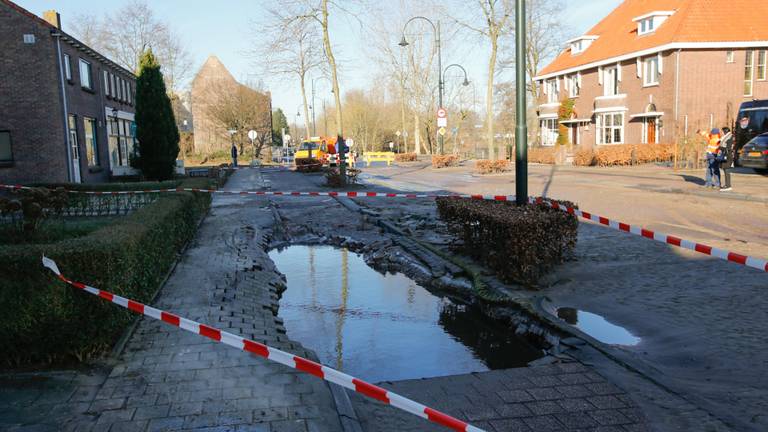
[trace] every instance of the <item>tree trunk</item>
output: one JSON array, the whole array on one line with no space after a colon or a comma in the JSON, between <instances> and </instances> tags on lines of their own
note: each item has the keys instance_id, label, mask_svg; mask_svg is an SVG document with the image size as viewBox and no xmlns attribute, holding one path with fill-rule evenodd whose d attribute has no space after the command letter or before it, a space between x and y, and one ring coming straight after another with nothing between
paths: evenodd
<instances>
[{"instance_id":1,"label":"tree trunk","mask_svg":"<svg viewBox=\"0 0 768 432\"><path fill-rule=\"evenodd\" d=\"M311 137L310 120L309 115L308 102L306 94L305 83L305 76L301 74L300 79L300 88L302 96L303 102L303 107L306 131L306 138L308 142Z\"/></svg>"},{"instance_id":2,"label":"tree trunk","mask_svg":"<svg viewBox=\"0 0 768 432\"><path fill-rule=\"evenodd\" d=\"M422 154L421 153L420 142L420 135L419 126L420 120L418 112L414 112L414 131L415 153L418 155Z\"/></svg>"},{"instance_id":3,"label":"tree trunk","mask_svg":"<svg viewBox=\"0 0 768 432\"><path fill-rule=\"evenodd\" d=\"M498 45L498 34L492 31L490 32L491 48L491 52L488 67L488 75L486 99L486 121L487 135L488 157L491 160L495 158L494 151L495 151L494 140L494 120L493 116L494 112L493 107L493 87ZM500 152L499 157L501 158L502 152Z\"/></svg>"},{"instance_id":4,"label":"tree trunk","mask_svg":"<svg viewBox=\"0 0 768 432\"><path fill-rule=\"evenodd\" d=\"M330 67L332 78L333 89L336 105L336 115L337 135L343 137L343 127L341 101L338 80L336 63L332 48L330 41L328 26L328 0L322 0L322 18L323 42L326 55Z\"/></svg>"}]
</instances>

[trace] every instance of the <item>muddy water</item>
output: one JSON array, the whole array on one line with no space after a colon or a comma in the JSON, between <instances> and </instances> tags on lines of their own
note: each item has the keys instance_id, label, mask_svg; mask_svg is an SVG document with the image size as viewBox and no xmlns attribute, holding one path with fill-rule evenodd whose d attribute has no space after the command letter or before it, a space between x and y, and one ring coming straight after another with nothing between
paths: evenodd
<instances>
[{"instance_id":1,"label":"muddy water","mask_svg":"<svg viewBox=\"0 0 768 432\"><path fill-rule=\"evenodd\" d=\"M288 287L280 301L279 316L283 318L289 337L316 352L324 364L340 369L354 376L374 382L450 375L521 366L539 357L539 351L496 324L488 321L476 310L433 295L402 274L381 274L368 267L360 256L346 250L323 246L292 246L283 250L269 253L279 270L287 276Z\"/></svg>"}]
</instances>

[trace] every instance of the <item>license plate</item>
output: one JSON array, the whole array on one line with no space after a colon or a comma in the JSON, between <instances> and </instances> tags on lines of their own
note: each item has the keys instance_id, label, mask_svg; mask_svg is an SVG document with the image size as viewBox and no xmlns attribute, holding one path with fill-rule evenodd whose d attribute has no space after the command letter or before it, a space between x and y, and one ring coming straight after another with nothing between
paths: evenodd
<instances>
[{"instance_id":1,"label":"license plate","mask_svg":"<svg viewBox=\"0 0 768 432\"><path fill-rule=\"evenodd\" d=\"M749 152L748 155L750 157L760 157L761 155L761 153L759 152Z\"/></svg>"}]
</instances>

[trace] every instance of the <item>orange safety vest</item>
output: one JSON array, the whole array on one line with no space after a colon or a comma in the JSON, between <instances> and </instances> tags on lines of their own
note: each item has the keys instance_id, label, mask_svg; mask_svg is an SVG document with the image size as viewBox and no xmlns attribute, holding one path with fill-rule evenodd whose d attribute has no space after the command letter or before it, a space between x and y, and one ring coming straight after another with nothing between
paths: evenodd
<instances>
[{"instance_id":1,"label":"orange safety vest","mask_svg":"<svg viewBox=\"0 0 768 432\"><path fill-rule=\"evenodd\" d=\"M707 150L707 152L713 154L717 154L719 150L720 144L721 139L719 134L714 134L716 135L709 135Z\"/></svg>"}]
</instances>

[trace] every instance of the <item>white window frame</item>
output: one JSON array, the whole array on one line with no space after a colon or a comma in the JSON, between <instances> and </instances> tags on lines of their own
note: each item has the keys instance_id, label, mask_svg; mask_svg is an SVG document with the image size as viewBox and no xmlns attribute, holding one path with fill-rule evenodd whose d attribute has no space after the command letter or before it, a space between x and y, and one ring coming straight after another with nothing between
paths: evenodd
<instances>
[{"instance_id":1,"label":"white window frame","mask_svg":"<svg viewBox=\"0 0 768 432\"><path fill-rule=\"evenodd\" d=\"M126 83L127 91L127 102L128 104L132 104L132 87L130 81Z\"/></svg>"},{"instance_id":2,"label":"white window frame","mask_svg":"<svg viewBox=\"0 0 768 432\"><path fill-rule=\"evenodd\" d=\"M114 74L110 73L110 83L111 93L113 98L116 98L117 94L117 92L115 82L116 82Z\"/></svg>"},{"instance_id":3,"label":"white window frame","mask_svg":"<svg viewBox=\"0 0 768 432\"><path fill-rule=\"evenodd\" d=\"M625 112L613 112L596 113L596 145L611 145L624 144L625 138ZM611 131L610 138L610 142L605 142L605 131L608 127ZM621 116L621 125L614 125L616 116ZM615 140L615 131L618 130L620 134L620 140ZM605 127L606 119L610 119L610 125Z\"/></svg>"},{"instance_id":4,"label":"white window frame","mask_svg":"<svg viewBox=\"0 0 768 432\"><path fill-rule=\"evenodd\" d=\"M72 77L71 62L70 56L68 54L64 54L64 69L65 77L67 81L72 81Z\"/></svg>"},{"instance_id":5,"label":"white window frame","mask_svg":"<svg viewBox=\"0 0 768 432\"><path fill-rule=\"evenodd\" d=\"M543 146L549 147L553 146L557 143L557 139L559 134L559 123L557 117L551 118L540 118L540 144Z\"/></svg>"},{"instance_id":6,"label":"white window frame","mask_svg":"<svg viewBox=\"0 0 768 432\"><path fill-rule=\"evenodd\" d=\"M735 63L735 51L733 50L730 50L726 51L726 63Z\"/></svg>"},{"instance_id":7,"label":"white window frame","mask_svg":"<svg viewBox=\"0 0 768 432\"><path fill-rule=\"evenodd\" d=\"M747 50L745 56L745 63L744 86L744 97L749 97L753 96L754 90L754 78L755 70L754 66L755 58L753 50Z\"/></svg>"},{"instance_id":8,"label":"white window frame","mask_svg":"<svg viewBox=\"0 0 768 432\"><path fill-rule=\"evenodd\" d=\"M580 96L580 80L578 74L574 74L566 77L568 86L569 96L571 98L575 98Z\"/></svg>"},{"instance_id":9,"label":"white window frame","mask_svg":"<svg viewBox=\"0 0 768 432\"><path fill-rule=\"evenodd\" d=\"M111 96L110 92L109 79L109 74L107 70L103 70L104 91L106 97L107 96Z\"/></svg>"},{"instance_id":10,"label":"white window frame","mask_svg":"<svg viewBox=\"0 0 768 432\"><path fill-rule=\"evenodd\" d=\"M86 158L89 167L100 167L100 162L97 135L98 137L97 124L97 120L94 118L87 117L83 117L84 138L86 151ZM89 123L91 127L89 128Z\"/></svg>"},{"instance_id":11,"label":"white window frame","mask_svg":"<svg viewBox=\"0 0 768 432\"><path fill-rule=\"evenodd\" d=\"M638 35L642 35L649 34L654 32L656 28L654 16L640 20L638 23Z\"/></svg>"},{"instance_id":12,"label":"white window frame","mask_svg":"<svg viewBox=\"0 0 768 432\"><path fill-rule=\"evenodd\" d=\"M619 95L619 87L618 66L603 67L601 73L603 76L602 81L604 89L604 96L614 96Z\"/></svg>"},{"instance_id":13,"label":"white window frame","mask_svg":"<svg viewBox=\"0 0 768 432\"><path fill-rule=\"evenodd\" d=\"M659 85L660 79L660 68L659 66L660 60L659 56L654 55L643 60L643 87L655 86Z\"/></svg>"},{"instance_id":14,"label":"white window frame","mask_svg":"<svg viewBox=\"0 0 768 432\"><path fill-rule=\"evenodd\" d=\"M648 136L647 131L648 123L650 119L655 119L655 131L656 143L660 142L659 141L660 127L659 125L660 121L660 117L643 117L642 123L641 144L648 144Z\"/></svg>"},{"instance_id":15,"label":"white window frame","mask_svg":"<svg viewBox=\"0 0 768 432\"><path fill-rule=\"evenodd\" d=\"M768 73L767 68L768 70L768 51L764 49L758 51L757 62L756 81L765 81L767 77L766 76Z\"/></svg>"},{"instance_id":16,"label":"white window frame","mask_svg":"<svg viewBox=\"0 0 768 432\"><path fill-rule=\"evenodd\" d=\"M89 90L93 90L93 81L92 83L93 76L92 71L92 67L91 63L81 58L79 60L79 71L80 81L81 87ZM88 73L84 75L84 71Z\"/></svg>"},{"instance_id":17,"label":"white window frame","mask_svg":"<svg viewBox=\"0 0 768 432\"><path fill-rule=\"evenodd\" d=\"M557 82L558 78L554 78L545 81L545 93L547 97L547 103L555 103L559 101L558 88Z\"/></svg>"}]
</instances>

